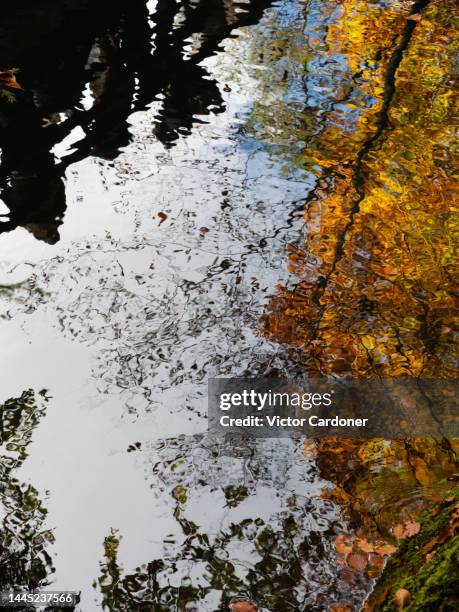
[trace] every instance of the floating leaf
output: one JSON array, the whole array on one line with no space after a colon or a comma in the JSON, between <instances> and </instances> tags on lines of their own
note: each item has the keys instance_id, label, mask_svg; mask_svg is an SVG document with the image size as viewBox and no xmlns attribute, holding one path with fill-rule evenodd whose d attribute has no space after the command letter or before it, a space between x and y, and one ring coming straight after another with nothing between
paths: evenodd
<instances>
[{"instance_id":1,"label":"floating leaf","mask_svg":"<svg viewBox=\"0 0 459 612\"><path fill-rule=\"evenodd\" d=\"M394 546L389 544L383 544L378 546L374 549L380 554L385 556L393 554L397 551L397 547Z\"/></svg>"},{"instance_id":2,"label":"floating leaf","mask_svg":"<svg viewBox=\"0 0 459 612\"><path fill-rule=\"evenodd\" d=\"M360 572L366 568L368 561L368 557L362 553L352 553L348 555L347 560L348 565L354 569Z\"/></svg>"},{"instance_id":3,"label":"floating leaf","mask_svg":"<svg viewBox=\"0 0 459 612\"><path fill-rule=\"evenodd\" d=\"M337 602L332 604L329 608L330 612L353 612L354 608L354 607L347 603L346 603Z\"/></svg>"},{"instance_id":4,"label":"floating leaf","mask_svg":"<svg viewBox=\"0 0 459 612\"><path fill-rule=\"evenodd\" d=\"M352 552L353 548L352 543L350 537L346 534L340 534L336 539L335 543L335 547L338 553L342 555L346 556Z\"/></svg>"},{"instance_id":5,"label":"floating leaf","mask_svg":"<svg viewBox=\"0 0 459 612\"><path fill-rule=\"evenodd\" d=\"M408 538L412 537L417 534L420 530L421 526L419 522L409 520L394 526L393 531L394 536L400 539Z\"/></svg>"},{"instance_id":6,"label":"floating leaf","mask_svg":"<svg viewBox=\"0 0 459 612\"><path fill-rule=\"evenodd\" d=\"M305 458L309 459L313 459L317 457L317 455L318 451L316 442L313 440L307 440L304 442L303 449L303 454Z\"/></svg>"},{"instance_id":7,"label":"floating leaf","mask_svg":"<svg viewBox=\"0 0 459 612\"><path fill-rule=\"evenodd\" d=\"M358 540L357 538L357 545L360 550L367 553L370 553L375 551L375 546L364 539L359 538Z\"/></svg>"}]
</instances>

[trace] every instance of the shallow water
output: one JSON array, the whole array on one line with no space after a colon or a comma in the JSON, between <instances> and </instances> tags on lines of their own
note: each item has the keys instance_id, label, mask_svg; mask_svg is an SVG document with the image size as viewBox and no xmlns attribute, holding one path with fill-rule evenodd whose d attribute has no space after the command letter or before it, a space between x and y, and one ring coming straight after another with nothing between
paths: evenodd
<instances>
[{"instance_id":1,"label":"shallow water","mask_svg":"<svg viewBox=\"0 0 459 612\"><path fill-rule=\"evenodd\" d=\"M25 423L43 406L32 432L24 424L24 455L6 476L31 485L46 515L34 516L27 533L13 526L13 547L22 554L40 559L53 589L81 591L80 610L134 610L144 600L155 610L223 610L233 595L255 601L263 611L325 609L334 601L361 603L371 584L362 574L350 584L340 576L334 544L337 534L348 529L337 504L320 497L325 482L312 458L303 453L302 440L262 440L237 446L212 439L206 432L207 378L292 372L295 356L271 334L260 333L260 321L279 285L287 289L297 283L297 271L287 266L287 250L304 239L303 205L316 184L316 174L294 160L305 144L299 127L282 130L285 113L307 122L308 106L324 113L335 107L342 81L349 79L343 56L321 54L327 29L335 18L333 2L325 12L315 3L296 2L262 3L253 24L223 33L223 43L199 65L199 86L210 82L220 93L210 92L204 114L189 90L190 108L173 108L180 96L186 65L173 87L134 105L127 114L126 138L118 155L100 159L91 148L77 160L82 127L76 127L51 149L65 170L66 213L57 225L60 239L53 245L34 239L52 231L29 220L0 238L1 279L0 324L5 350L1 355L2 402L32 388L36 395L21 417ZM82 98L86 109L96 104L94 94L103 71L99 70ZM202 49L202 38L195 36L182 44L191 58ZM305 32L312 55L308 87L305 91ZM100 41L91 49L91 57L111 52ZM20 512L15 496L7 492L11 499L12 517ZM150 5L151 18L160 23L155 2ZM188 17L175 15L177 29ZM275 119L271 125L265 116L268 111Z\"/></svg>"}]
</instances>

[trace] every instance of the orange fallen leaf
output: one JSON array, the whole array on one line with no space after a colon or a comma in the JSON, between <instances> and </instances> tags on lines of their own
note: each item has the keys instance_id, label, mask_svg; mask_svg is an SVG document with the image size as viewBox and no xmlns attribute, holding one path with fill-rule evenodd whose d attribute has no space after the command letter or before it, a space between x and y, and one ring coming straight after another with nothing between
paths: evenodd
<instances>
[{"instance_id":1,"label":"orange fallen leaf","mask_svg":"<svg viewBox=\"0 0 459 612\"><path fill-rule=\"evenodd\" d=\"M405 528L404 533L405 537L412 537L418 533L420 532L421 526L419 522L415 521L406 521L405 524Z\"/></svg>"},{"instance_id":2,"label":"orange fallen leaf","mask_svg":"<svg viewBox=\"0 0 459 612\"><path fill-rule=\"evenodd\" d=\"M236 601L238 602L234 602L230 603L229 607L232 612L257 612L257 608L255 605L248 601Z\"/></svg>"},{"instance_id":3,"label":"orange fallen leaf","mask_svg":"<svg viewBox=\"0 0 459 612\"><path fill-rule=\"evenodd\" d=\"M408 16L407 19L408 20L417 22L421 21L422 17L423 16L419 13L415 13L413 14Z\"/></svg>"},{"instance_id":4,"label":"orange fallen leaf","mask_svg":"<svg viewBox=\"0 0 459 612\"><path fill-rule=\"evenodd\" d=\"M353 548L352 543L350 537L346 534L340 534L336 539L335 543L335 547L338 553L342 555L347 555L351 553Z\"/></svg>"},{"instance_id":5,"label":"orange fallen leaf","mask_svg":"<svg viewBox=\"0 0 459 612\"><path fill-rule=\"evenodd\" d=\"M431 552L440 545L449 539L453 535L453 531L450 524L448 524L443 528L439 534L425 545L422 550L423 554L427 556Z\"/></svg>"},{"instance_id":6,"label":"orange fallen leaf","mask_svg":"<svg viewBox=\"0 0 459 612\"><path fill-rule=\"evenodd\" d=\"M330 609L329 607L330 612L353 612L354 608L350 604L346 603L337 602L332 604L331 603Z\"/></svg>"},{"instance_id":7,"label":"orange fallen leaf","mask_svg":"<svg viewBox=\"0 0 459 612\"><path fill-rule=\"evenodd\" d=\"M449 522L447 523L436 537L431 540L423 547L422 552L429 561L432 558L434 550L453 536L455 532L459 525L459 504L456 504L453 508Z\"/></svg>"},{"instance_id":8,"label":"orange fallen leaf","mask_svg":"<svg viewBox=\"0 0 459 612\"><path fill-rule=\"evenodd\" d=\"M345 567L345 568L340 569L339 574L340 579L347 583L347 584L352 586L353 585L357 583L357 576L355 571L349 567Z\"/></svg>"},{"instance_id":9,"label":"orange fallen leaf","mask_svg":"<svg viewBox=\"0 0 459 612\"><path fill-rule=\"evenodd\" d=\"M395 525L392 531L395 537L399 539L409 538L415 535L420 532L421 527L420 523L416 521L404 521L406 522Z\"/></svg>"},{"instance_id":10,"label":"orange fallen leaf","mask_svg":"<svg viewBox=\"0 0 459 612\"><path fill-rule=\"evenodd\" d=\"M437 536L431 540L423 547L422 552L426 557L426 559L428 555L430 560L431 556L431 554L434 549L439 543L440 545L439 537Z\"/></svg>"},{"instance_id":11,"label":"orange fallen leaf","mask_svg":"<svg viewBox=\"0 0 459 612\"><path fill-rule=\"evenodd\" d=\"M411 599L411 595L409 591L405 589L401 588L396 591L394 598L394 600L399 610L402 610L407 607Z\"/></svg>"},{"instance_id":12,"label":"orange fallen leaf","mask_svg":"<svg viewBox=\"0 0 459 612\"><path fill-rule=\"evenodd\" d=\"M7 87L15 89L22 89L21 85L17 82L16 77L13 71L9 70L0 72L0 87Z\"/></svg>"},{"instance_id":13,"label":"orange fallen leaf","mask_svg":"<svg viewBox=\"0 0 459 612\"><path fill-rule=\"evenodd\" d=\"M360 550L366 553L371 553L375 551L375 546L364 539L360 538L358 539L357 540L357 545Z\"/></svg>"},{"instance_id":14,"label":"orange fallen leaf","mask_svg":"<svg viewBox=\"0 0 459 612\"><path fill-rule=\"evenodd\" d=\"M372 577L373 576L378 575L381 571L384 565L384 561L383 557L379 554L375 552L369 554L369 563L371 570Z\"/></svg>"},{"instance_id":15,"label":"orange fallen leaf","mask_svg":"<svg viewBox=\"0 0 459 612\"><path fill-rule=\"evenodd\" d=\"M305 458L309 459L313 459L317 457L318 451L316 443L314 440L307 440L304 442L303 449L303 454Z\"/></svg>"},{"instance_id":16,"label":"orange fallen leaf","mask_svg":"<svg viewBox=\"0 0 459 612\"><path fill-rule=\"evenodd\" d=\"M382 544L375 547L375 551L382 555L390 555L396 552L398 548L390 544Z\"/></svg>"},{"instance_id":17,"label":"orange fallen leaf","mask_svg":"<svg viewBox=\"0 0 459 612\"><path fill-rule=\"evenodd\" d=\"M349 566L358 571L362 571L366 568L368 560L367 555L360 553L350 553L347 558L347 562Z\"/></svg>"}]
</instances>

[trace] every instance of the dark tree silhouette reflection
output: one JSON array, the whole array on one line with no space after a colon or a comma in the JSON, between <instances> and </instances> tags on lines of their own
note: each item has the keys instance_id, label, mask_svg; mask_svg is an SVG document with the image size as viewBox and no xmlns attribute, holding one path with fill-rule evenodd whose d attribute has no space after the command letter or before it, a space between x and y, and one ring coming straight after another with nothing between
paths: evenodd
<instances>
[{"instance_id":1,"label":"dark tree silhouette reflection","mask_svg":"<svg viewBox=\"0 0 459 612\"><path fill-rule=\"evenodd\" d=\"M150 487L158 494L167 493L173 500L173 516L178 526L161 539L160 548L151 560L136 567L125 567L120 549L123 532L112 528L105 538L100 573L93 584L101 599L103 610L139 612L198 611L224 612L230 610L230 603L237 600L253 602L259 609L274 612L328 610L331 601L345 598L349 601L363 599L366 577L358 577L350 586L339 576L339 565L328 562L335 555L333 547L335 536L343 527L332 503L311 494L311 484L315 478L314 464L302 455L302 441L293 442L299 453L293 452L290 445L271 440L254 440L232 437L226 439L203 435L158 440L153 447ZM266 485L272 493L271 502L262 496ZM294 475L295 491L285 483ZM133 445L129 452L138 452Z\"/></svg>"},{"instance_id":2,"label":"dark tree silhouette reflection","mask_svg":"<svg viewBox=\"0 0 459 612\"><path fill-rule=\"evenodd\" d=\"M161 99L162 106L152 132L168 148L181 136L189 134L193 124L202 121L198 116L222 112L225 107L217 84L200 63L215 52L222 40L230 36L232 29L257 22L271 0L253 0L239 3L233 0L183 0L179 2L159 0L151 16L144 0L71 0L57 5L50 0L18 0L3 7L0 28L0 66L18 68L23 91L13 103L0 99L0 145L2 152L0 175L1 198L11 212L0 217L0 232L10 231L22 225L38 239L53 244L59 240L58 228L62 224L66 206L63 178L67 166L91 155L112 161L130 140L127 120L132 112L143 109L155 99ZM72 152L57 162L51 150L77 127L83 129L84 137L73 145ZM88 87L92 95L92 105L87 109L83 103L83 94ZM192 37L200 43L192 44Z\"/></svg>"}]
</instances>

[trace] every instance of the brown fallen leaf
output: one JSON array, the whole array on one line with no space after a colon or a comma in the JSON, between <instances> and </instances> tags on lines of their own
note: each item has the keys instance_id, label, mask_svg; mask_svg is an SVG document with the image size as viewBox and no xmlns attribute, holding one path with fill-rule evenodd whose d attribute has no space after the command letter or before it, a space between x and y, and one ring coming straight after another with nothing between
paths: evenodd
<instances>
[{"instance_id":1,"label":"brown fallen leaf","mask_svg":"<svg viewBox=\"0 0 459 612\"><path fill-rule=\"evenodd\" d=\"M358 582L357 575L355 571L349 567L346 567L339 570L339 575L340 579L347 583L347 584L352 586Z\"/></svg>"},{"instance_id":2,"label":"brown fallen leaf","mask_svg":"<svg viewBox=\"0 0 459 612\"><path fill-rule=\"evenodd\" d=\"M238 602L234 602L230 603L229 608L232 612L257 612L257 608L255 605L248 601L236 601Z\"/></svg>"},{"instance_id":3,"label":"brown fallen leaf","mask_svg":"<svg viewBox=\"0 0 459 612\"><path fill-rule=\"evenodd\" d=\"M370 577L374 577L378 576L381 572L383 568L384 564L384 560L382 556L375 552L373 553L369 553L368 559L369 563L369 568L367 572Z\"/></svg>"},{"instance_id":4,"label":"brown fallen leaf","mask_svg":"<svg viewBox=\"0 0 459 612\"><path fill-rule=\"evenodd\" d=\"M410 15L407 17L407 20L418 22L421 21L422 17L423 16L419 13L415 13Z\"/></svg>"},{"instance_id":5,"label":"brown fallen leaf","mask_svg":"<svg viewBox=\"0 0 459 612\"><path fill-rule=\"evenodd\" d=\"M358 538L357 541L357 547L362 551L366 553L373 553L375 550L375 546L366 540L362 538Z\"/></svg>"},{"instance_id":6,"label":"brown fallen leaf","mask_svg":"<svg viewBox=\"0 0 459 612\"><path fill-rule=\"evenodd\" d=\"M0 87L6 87L16 89L23 89L19 83L17 82L16 77L13 71L8 70L0 72Z\"/></svg>"},{"instance_id":7,"label":"brown fallen leaf","mask_svg":"<svg viewBox=\"0 0 459 612\"><path fill-rule=\"evenodd\" d=\"M408 538L412 537L418 533L420 532L421 526L419 522L415 521L406 521L404 527L405 527L404 532L404 536Z\"/></svg>"},{"instance_id":8,"label":"brown fallen leaf","mask_svg":"<svg viewBox=\"0 0 459 612\"><path fill-rule=\"evenodd\" d=\"M341 602L332 603L329 609L330 612L353 612L354 608L354 607L347 603Z\"/></svg>"},{"instance_id":9,"label":"brown fallen leaf","mask_svg":"<svg viewBox=\"0 0 459 612\"><path fill-rule=\"evenodd\" d=\"M402 610L407 607L411 599L411 595L409 591L405 589L401 588L396 591L394 598L394 600L399 610Z\"/></svg>"},{"instance_id":10,"label":"brown fallen leaf","mask_svg":"<svg viewBox=\"0 0 459 612\"><path fill-rule=\"evenodd\" d=\"M367 555L362 553L350 553L347 558L347 562L349 566L358 571L362 571L366 568L368 561Z\"/></svg>"},{"instance_id":11,"label":"brown fallen leaf","mask_svg":"<svg viewBox=\"0 0 459 612\"><path fill-rule=\"evenodd\" d=\"M390 544L382 544L375 547L375 551L381 555L390 555L396 552L398 548Z\"/></svg>"},{"instance_id":12,"label":"brown fallen leaf","mask_svg":"<svg viewBox=\"0 0 459 612\"><path fill-rule=\"evenodd\" d=\"M386 601L391 589L391 585L387 585L383 590L379 597L377 599L372 597L366 602L363 608L363 612L375 612L376 608L382 605Z\"/></svg>"},{"instance_id":13,"label":"brown fallen leaf","mask_svg":"<svg viewBox=\"0 0 459 612\"><path fill-rule=\"evenodd\" d=\"M408 538L412 537L420 532L421 526L419 522L415 521L408 520L403 523L398 524L394 526L393 531L394 536L400 539Z\"/></svg>"},{"instance_id":14,"label":"brown fallen leaf","mask_svg":"<svg viewBox=\"0 0 459 612\"><path fill-rule=\"evenodd\" d=\"M317 445L315 441L313 440L307 440L304 442L303 449L303 454L305 458L309 459L313 459L317 457L318 451Z\"/></svg>"},{"instance_id":15,"label":"brown fallen leaf","mask_svg":"<svg viewBox=\"0 0 459 612\"><path fill-rule=\"evenodd\" d=\"M425 557L431 559L433 555L432 556L432 552L437 546L440 542L438 536L431 540L423 547L422 552Z\"/></svg>"},{"instance_id":16,"label":"brown fallen leaf","mask_svg":"<svg viewBox=\"0 0 459 612\"><path fill-rule=\"evenodd\" d=\"M455 534L456 530L459 526L459 504L456 504L452 510L451 516L449 521L443 528L437 536L431 540L423 547L422 552L425 556L429 561L433 556L432 552L439 546L445 542L449 539Z\"/></svg>"},{"instance_id":17,"label":"brown fallen leaf","mask_svg":"<svg viewBox=\"0 0 459 612\"><path fill-rule=\"evenodd\" d=\"M335 544L335 548L338 553L345 556L351 553L353 548L351 538L346 534L340 534L336 539Z\"/></svg>"},{"instance_id":18,"label":"brown fallen leaf","mask_svg":"<svg viewBox=\"0 0 459 612\"><path fill-rule=\"evenodd\" d=\"M161 225L168 217L168 215L167 214L163 212L159 212L158 215L158 216L160 219L159 225Z\"/></svg>"},{"instance_id":19,"label":"brown fallen leaf","mask_svg":"<svg viewBox=\"0 0 459 612\"><path fill-rule=\"evenodd\" d=\"M453 534L450 523L443 528L437 536L430 541L423 547L422 551L425 556L431 552L440 545L447 541Z\"/></svg>"}]
</instances>

